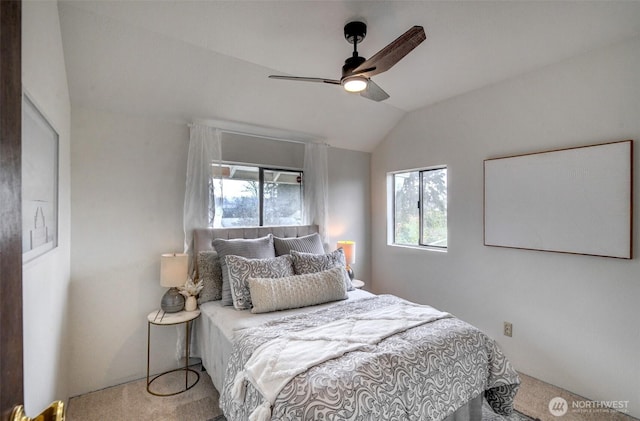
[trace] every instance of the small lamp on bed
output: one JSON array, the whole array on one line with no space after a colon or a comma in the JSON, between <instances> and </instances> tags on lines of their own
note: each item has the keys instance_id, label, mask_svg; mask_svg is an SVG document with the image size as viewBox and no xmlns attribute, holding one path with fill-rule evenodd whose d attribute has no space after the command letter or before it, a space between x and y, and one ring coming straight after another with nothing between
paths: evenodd
<instances>
[{"instance_id":1,"label":"small lamp on bed","mask_svg":"<svg viewBox=\"0 0 640 421\"><path fill-rule=\"evenodd\" d=\"M161 302L161 307L165 312L170 313L179 312L184 308L185 300L183 295L178 291L177 287L185 285L188 275L188 255L179 253L161 254L161 286L170 288L163 296Z\"/></svg>"},{"instance_id":2,"label":"small lamp on bed","mask_svg":"<svg viewBox=\"0 0 640 421\"><path fill-rule=\"evenodd\" d=\"M354 241L349 241L343 240L337 242L337 248L342 248L345 254L346 266L347 273L348 273L351 280L355 279L354 278L354 274L351 265L355 263L356 245Z\"/></svg>"}]
</instances>

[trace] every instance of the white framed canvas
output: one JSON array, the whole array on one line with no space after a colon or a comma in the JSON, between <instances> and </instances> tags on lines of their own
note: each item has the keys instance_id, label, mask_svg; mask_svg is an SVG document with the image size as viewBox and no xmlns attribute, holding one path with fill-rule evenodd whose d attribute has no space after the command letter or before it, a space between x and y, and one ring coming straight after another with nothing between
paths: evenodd
<instances>
[{"instance_id":1,"label":"white framed canvas","mask_svg":"<svg viewBox=\"0 0 640 421\"><path fill-rule=\"evenodd\" d=\"M22 241L23 263L26 263L57 247L58 243L58 159L59 137L56 131L28 97L23 94L22 125Z\"/></svg>"},{"instance_id":2,"label":"white framed canvas","mask_svg":"<svg viewBox=\"0 0 640 421\"><path fill-rule=\"evenodd\" d=\"M503 247L632 259L632 206L633 140L628 140L579 147L489 159L484 161L484 245Z\"/></svg>"}]
</instances>

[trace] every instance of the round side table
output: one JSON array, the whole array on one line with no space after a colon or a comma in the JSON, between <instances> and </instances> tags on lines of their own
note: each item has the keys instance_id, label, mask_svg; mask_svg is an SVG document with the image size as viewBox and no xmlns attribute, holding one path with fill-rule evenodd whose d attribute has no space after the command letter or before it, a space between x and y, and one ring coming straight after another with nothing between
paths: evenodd
<instances>
[{"instance_id":1,"label":"round side table","mask_svg":"<svg viewBox=\"0 0 640 421\"><path fill-rule=\"evenodd\" d=\"M147 391L156 396L172 396L189 390L197 384L200 378L199 373L188 366L190 358L190 330L191 322L200 316L200 310L188 311L182 311L174 313L167 313L162 310L155 310L147 316L148 323L147 352ZM161 373L150 379L150 365L151 343L151 325L162 326L170 326L184 324L186 325L186 355L184 368L182 367ZM183 388L176 392L170 393L158 393L151 390L151 384L157 379L163 376L178 371L185 371L185 383ZM196 377L192 384L189 384L189 372L194 373Z\"/></svg>"}]
</instances>

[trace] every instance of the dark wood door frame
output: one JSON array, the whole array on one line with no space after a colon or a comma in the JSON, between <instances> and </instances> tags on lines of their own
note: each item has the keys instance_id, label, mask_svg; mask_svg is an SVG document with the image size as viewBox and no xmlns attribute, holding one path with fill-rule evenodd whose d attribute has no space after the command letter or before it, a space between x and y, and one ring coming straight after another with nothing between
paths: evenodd
<instances>
[{"instance_id":1,"label":"dark wood door frame","mask_svg":"<svg viewBox=\"0 0 640 421\"><path fill-rule=\"evenodd\" d=\"M22 273L21 216L21 110L22 96L21 73L21 2L17 0L6 1L0 0L0 190L0 378L0 415L2 420L7 419L14 406L23 403L24 396L23 369Z\"/></svg>"}]
</instances>

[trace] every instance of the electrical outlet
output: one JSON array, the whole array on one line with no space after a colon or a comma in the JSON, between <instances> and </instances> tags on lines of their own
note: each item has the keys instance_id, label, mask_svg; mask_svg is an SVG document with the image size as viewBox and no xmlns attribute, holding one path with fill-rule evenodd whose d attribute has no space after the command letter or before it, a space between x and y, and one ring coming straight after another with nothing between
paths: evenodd
<instances>
[{"instance_id":1,"label":"electrical outlet","mask_svg":"<svg viewBox=\"0 0 640 421\"><path fill-rule=\"evenodd\" d=\"M513 328L512 323L508 322L505 321L504 324L503 334L506 336L511 337L513 332L512 330Z\"/></svg>"}]
</instances>

